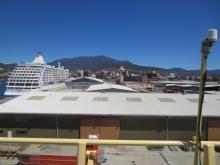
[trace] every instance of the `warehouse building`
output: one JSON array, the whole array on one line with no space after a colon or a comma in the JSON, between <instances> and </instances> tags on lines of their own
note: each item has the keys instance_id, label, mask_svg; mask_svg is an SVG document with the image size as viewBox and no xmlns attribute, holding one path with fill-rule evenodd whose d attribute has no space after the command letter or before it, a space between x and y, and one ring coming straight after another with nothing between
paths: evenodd
<instances>
[{"instance_id":1,"label":"warehouse building","mask_svg":"<svg viewBox=\"0 0 220 165\"><path fill-rule=\"evenodd\" d=\"M28 93L0 105L0 136L31 137L69 138L89 138L110 139L165 140L190 140L195 133L196 120L198 103L198 94L188 94L184 95L180 94L143 93L117 93L113 92L107 93L89 92L42 92L40 93ZM203 114L203 140L220 140L220 93L205 95Z\"/></svg>"}]
</instances>

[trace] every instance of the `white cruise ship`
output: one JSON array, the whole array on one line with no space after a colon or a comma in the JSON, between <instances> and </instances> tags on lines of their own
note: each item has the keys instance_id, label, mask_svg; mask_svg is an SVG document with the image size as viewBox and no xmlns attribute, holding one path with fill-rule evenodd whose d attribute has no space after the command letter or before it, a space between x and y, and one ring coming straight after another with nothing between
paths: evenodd
<instances>
[{"instance_id":1,"label":"white cruise ship","mask_svg":"<svg viewBox=\"0 0 220 165\"><path fill-rule=\"evenodd\" d=\"M62 84L66 85L65 84L64 82L69 79L69 70L65 69L59 65L58 67L50 66L52 65L47 65L41 53L38 52L35 57L32 63L18 64L15 68L10 74L8 79L6 88L5 95L21 95L25 92L34 91L34 90L38 91L43 90L47 90L51 88L55 88Z\"/></svg>"}]
</instances>

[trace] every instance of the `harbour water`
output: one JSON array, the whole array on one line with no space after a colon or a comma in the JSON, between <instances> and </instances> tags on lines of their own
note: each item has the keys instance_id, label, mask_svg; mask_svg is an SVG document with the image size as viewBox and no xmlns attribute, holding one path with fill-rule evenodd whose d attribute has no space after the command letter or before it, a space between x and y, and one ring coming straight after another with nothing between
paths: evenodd
<instances>
[{"instance_id":1,"label":"harbour water","mask_svg":"<svg viewBox=\"0 0 220 165\"><path fill-rule=\"evenodd\" d=\"M4 94L6 87L6 81L4 80L0 80L0 99L3 99L4 98Z\"/></svg>"}]
</instances>

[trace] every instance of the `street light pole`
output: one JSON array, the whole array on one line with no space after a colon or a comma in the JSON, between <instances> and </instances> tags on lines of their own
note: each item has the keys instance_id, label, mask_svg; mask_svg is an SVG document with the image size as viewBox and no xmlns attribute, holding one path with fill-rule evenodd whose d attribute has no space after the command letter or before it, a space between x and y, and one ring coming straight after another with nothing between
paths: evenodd
<instances>
[{"instance_id":1,"label":"street light pole","mask_svg":"<svg viewBox=\"0 0 220 165\"><path fill-rule=\"evenodd\" d=\"M217 40L217 30L215 29L210 29L207 34L206 39L202 42L201 51L201 58L200 77L200 84L199 93L198 112L197 118L196 133L196 141L195 150L194 161L194 165L201 165L201 145L202 127L202 111L204 96L205 86L207 74L207 71L206 66L208 54L211 53L211 49L213 45Z\"/></svg>"}]
</instances>

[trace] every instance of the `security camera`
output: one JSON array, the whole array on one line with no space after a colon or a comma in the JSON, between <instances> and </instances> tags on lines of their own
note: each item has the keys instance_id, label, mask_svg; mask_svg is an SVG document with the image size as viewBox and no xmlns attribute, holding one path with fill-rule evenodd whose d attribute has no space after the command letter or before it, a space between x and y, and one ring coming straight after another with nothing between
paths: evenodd
<instances>
[{"instance_id":1,"label":"security camera","mask_svg":"<svg viewBox=\"0 0 220 165\"><path fill-rule=\"evenodd\" d=\"M207 33L206 38L205 40L212 43L217 41L218 37L218 33L217 29L209 29Z\"/></svg>"}]
</instances>

